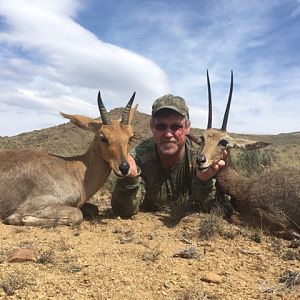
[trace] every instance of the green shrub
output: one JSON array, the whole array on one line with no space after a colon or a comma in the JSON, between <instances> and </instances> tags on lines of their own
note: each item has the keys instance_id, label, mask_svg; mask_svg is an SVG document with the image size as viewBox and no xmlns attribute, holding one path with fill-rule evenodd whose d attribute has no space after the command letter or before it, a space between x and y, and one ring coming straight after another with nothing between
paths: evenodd
<instances>
[{"instance_id":1,"label":"green shrub","mask_svg":"<svg viewBox=\"0 0 300 300\"><path fill-rule=\"evenodd\" d=\"M238 170L242 173L247 176L252 175L259 174L272 165L276 159L276 155L274 151L266 150L253 150L251 151L238 151L231 156L232 158L232 165Z\"/></svg>"}]
</instances>

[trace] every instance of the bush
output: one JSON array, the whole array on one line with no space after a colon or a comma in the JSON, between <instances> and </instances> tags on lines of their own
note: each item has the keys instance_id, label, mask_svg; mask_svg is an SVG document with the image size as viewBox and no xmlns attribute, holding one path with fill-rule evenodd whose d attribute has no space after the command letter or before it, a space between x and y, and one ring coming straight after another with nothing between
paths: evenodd
<instances>
[{"instance_id":1,"label":"bush","mask_svg":"<svg viewBox=\"0 0 300 300\"><path fill-rule=\"evenodd\" d=\"M242 173L247 176L252 175L259 174L272 165L276 159L276 157L275 152L271 150L265 151L267 150L254 150L250 151L239 151L235 153L231 156L232 158L232 165L238 170Z\"/></svg>"}]
</instances>

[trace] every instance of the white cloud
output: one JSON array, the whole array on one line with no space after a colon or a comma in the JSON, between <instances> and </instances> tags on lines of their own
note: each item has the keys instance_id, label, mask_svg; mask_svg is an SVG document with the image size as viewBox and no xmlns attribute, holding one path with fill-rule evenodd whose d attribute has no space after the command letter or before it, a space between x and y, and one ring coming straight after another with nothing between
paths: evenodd
<instances>
[{"instance_id":1,"label":"white cloud","mask_svg":"<svg viewBox=\"0 0 300 300\"><path fill-rule=\"evenodd\" d=\"M55 124L60 124L65 122L63 118L57 114L53 114L38 110L34 109L21 108L17 106L12 105L8 105L0 102L1 118L1 130L2 136L11 136L16 134L16 132L20 133L35 130L39 128L46 128L54 125ZM26 130L23 129L26 128Z\"/></svg>"},{"instance_id":2,"label":"white cloud","mask_svg":"<svg viewBox=\"0 0 300 300\"><path fill-rule=\"evenodd\" d=\"M140 102L140 110L149 113L153 99L169 92L183 96L191 107L191 116L194 127L206 127L206 104L207 100L206 69L209 69L213 96L216 126L220 125L229 91L230 69L234 69L234 87L232 107L228 127L230 131L259 133L263 127L265 134L300 130L298 118L300 90L299 85L300 56L298 50L300 43L297 16L299 8L299 0L290 0L285 4L281 1L263 2L256 0L251 2L231 1L149 1L136 5L135 1L112 1L104 5L96 1L85 2L81 1L30 1L2 0L0 4L0 14L4 14L7 25L0 35L0 102L50 114L60 111L93 115L97 114L96 100L97 90L101 89L104 101L108 109L124 105L135 89L137 93L136 102ZM85 19L80 19L84 11ZM280 116L283 122L277 122Z\"/></svg>"},{"instance_id":3,"label":"white cloud","mask_svg":"<svg viewBox=\"0 0 300 300\"><path fill-rule=\"evenodd\" d=\"M2 75L0 81L1 90L0 95L0 101L10 107L19 107L36 109L43 112L43 116L36 116L36 130L41 124L50 123L39 120L60 110L72 113L89 114L95 109L94 114L98 114L96 103L97 91L101 89L104 102L108 109L125 105L133 92L137 90L137 98L147 102L170 90L167 77L160 67L148 59L128 50L104 42L70 18L74 16L80 6L78 1L31 1L3 0L0 4L0 14L4 16L8 28L0 34L0 44L7 48L0 62L0 68ZM5 118L0 118L0 135L7 135L4 122ZM27 129L24 121L24 127L18 127L13 133L17 133ZM19 110L14 110L14 114L18 114Z\"/></svg>"}]
</instances>

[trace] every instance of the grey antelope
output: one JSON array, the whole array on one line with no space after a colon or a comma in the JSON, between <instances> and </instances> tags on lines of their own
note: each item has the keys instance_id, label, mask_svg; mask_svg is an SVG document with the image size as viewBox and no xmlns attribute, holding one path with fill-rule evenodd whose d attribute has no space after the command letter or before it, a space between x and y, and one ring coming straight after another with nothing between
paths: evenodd
<instances>
[{"instance_id":1,"label":"grey antelope","mask_svg":"<svg viewBox=\"0 0 300 300\"><path fill-rule=\"evenodd\" d=\"M191 140L202 146L201 153L196 157L195 167L202 172L221 159L225 149L228 153L225 167L220 170L216 176L218 192L222 195L226 194L231 197L231 204L235 210L239 213L238 220L244 224L265 229L281 237L286 238L300 237L300 174L299 170L284 170L272 171L253 177L248 178L241 175L230 166L229 148L239 148L245 150L250 150L262 148L270 144L259 141L254 141L231 137L226 130L232 96L233 86L233 72L231 72L231 80L230 91L221 129L216 129L212 128L212 102L209 76L207 71L208 97L208 104L209 104L207 128L199 138L194 136L188 136Z\"/></svg>"},{"instance_id":2,"label":"grey antelope","mask_svg":"<svg viewBox=\"0 0 300 300\"><path fill-rule=\"evenodd\" d=\"M80 209L90 197L94 195L105 182L112 170L119 178L130 174L130 168L127 161L128 151L128 143L134 134L130 123L137 109L137 104L133 110L131 107L135 96L135 92L125 107L120 120L111 120L105 108L99 91L98 98L98 105L102 121L79 115L60 114L64 117L70 119L72 123L84 129L90 130L96 135L86 153L80 156L62 157L35 150L0 150L0 217L5 224L38 226L51 224L60 225L68 225L79 224L83 219L83 215Z\"/></svg>"}]
</instances>

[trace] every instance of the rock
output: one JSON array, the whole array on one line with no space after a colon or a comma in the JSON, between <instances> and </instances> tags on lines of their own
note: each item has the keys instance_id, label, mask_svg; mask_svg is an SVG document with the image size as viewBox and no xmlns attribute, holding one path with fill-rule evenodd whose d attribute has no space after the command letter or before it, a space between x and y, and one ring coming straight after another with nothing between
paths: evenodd
<instances>
[{"instance_id":1,"label":"rock","mask_svg":"<svg viewBox=\"0 0 300 300\"><path fill-rule=\"evenodd\" d=\"M7 258L7 262L11 263L12 262L17 262L34 261L36 258L34 253L32 250L24 248L18 248L16 249L15 249L9 254Z\"/></svg>"},{"instance_id":2,"label":"rock","mask_svg":"<svg viewBox=\"0 0 300 300\"><path fill-rule=\"evenodd\" d=\"M12 287L5 285L2 286L4 293L5 291L6 295L11 296L15 294L15 291Z\"/></svg>"},{"instance_id":3,"label":"rock","mask_svg":"<svg viewBox=\"0 0 300 300\"><path fill-rule=\"evenodd\" d=\"M212 272L206 272L201 278L202 281L210 283L214 283L218 284L222 282L222 278L221 276L216 274Z\"/></svg>"},{"instance_id":4,"label":"rock","mask_svg":"<svg viewBox=\"0 0 300 300\"><path fill-rule=\"evenodd\" d=\"M200 256L199 252L196 247L191 247L187 249L184 249L174 254L173 257L179 257L189 259L196 258L197 260Z\"/></svg>"}]
</instances>

